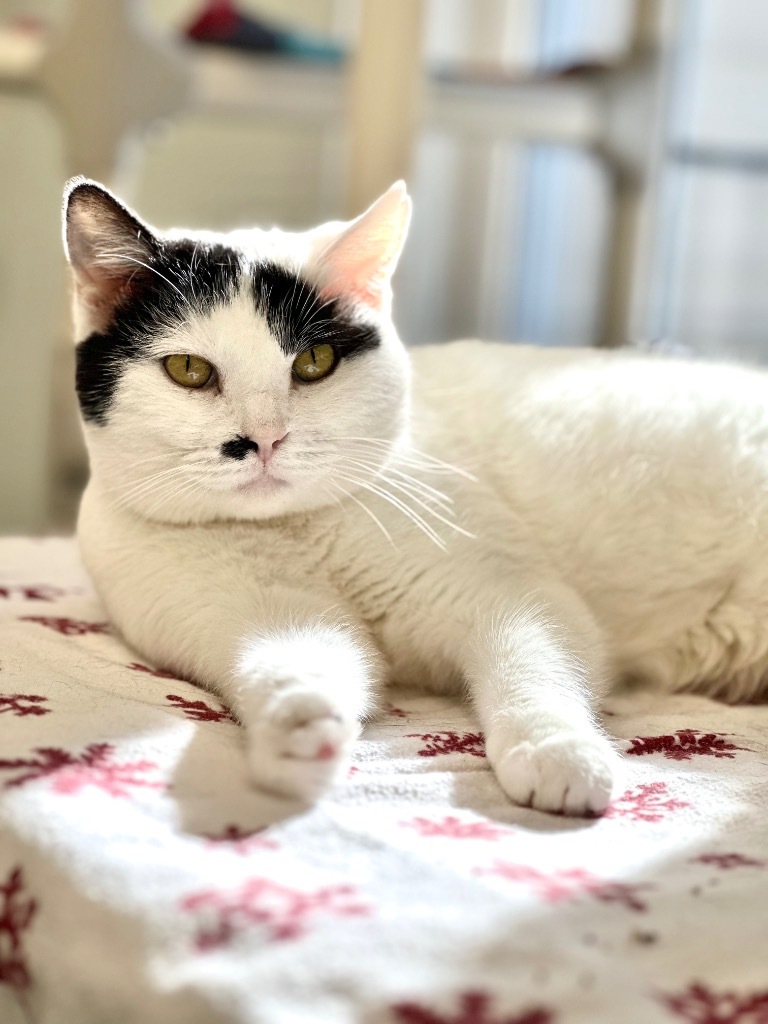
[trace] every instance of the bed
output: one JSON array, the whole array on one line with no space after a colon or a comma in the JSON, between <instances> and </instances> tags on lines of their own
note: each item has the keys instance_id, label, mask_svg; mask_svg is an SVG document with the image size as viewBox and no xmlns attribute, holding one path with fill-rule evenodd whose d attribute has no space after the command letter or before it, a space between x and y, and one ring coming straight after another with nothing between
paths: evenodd
<instances>
[{"instance_id":1,"label":"bed","mask_svg":"<svg viewBox=\"0 0 768 1024\"><path fill-rule=\"evenodd\" d=\"M344 783L311 810L258 793L247 784L239 724L213 696L146 663L112 632L69 539L6 540L0 542L0 1016L1 1024L230 1024L568 1024L676 1022L695 1024L766 1024L768 1020L768 705L728 708L694 696L618 699L606 708L607 728L621 740L625 774L604 818L570 820L510 806L488 768L481 734L469 709L453 700L393 689L382 714L365 729Z\"/></svg>"}]
</instances>

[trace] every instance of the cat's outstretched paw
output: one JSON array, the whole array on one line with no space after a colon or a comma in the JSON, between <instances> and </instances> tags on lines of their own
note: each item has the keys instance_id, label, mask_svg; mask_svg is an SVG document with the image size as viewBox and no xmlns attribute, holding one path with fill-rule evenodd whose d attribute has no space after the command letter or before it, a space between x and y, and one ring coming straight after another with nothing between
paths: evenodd
<instances>
[{"instance_id":1,"label":"cat's outstretched paw","mask_svg":"<svg viewBox=\"0 0 768 1024\"><path fill-rule=\"evenodd\" d=\"M309 692L300 692L283 696L271 706L258 723L252 724L248 732L248 758L251 777L255 785L284 796L310 801L316 799L332 785L346 761L351 744L359 734L359 722L346 720L325 695Z\"/></svg>"},{"instance_id":2,"label":"cat's outstretched paw","mask_svg":"<svg viewBox=\"0 0 768 1024\"><path fill-rule=\"evenodd\" d=\"M544 811L577 816L601 815L607 807L619 766L617 754L608 741L602 738L559 733L538 743L523 742L503 752L495 761L495 771L502 788L515 803Z\"/></svg>"}]
</instances>

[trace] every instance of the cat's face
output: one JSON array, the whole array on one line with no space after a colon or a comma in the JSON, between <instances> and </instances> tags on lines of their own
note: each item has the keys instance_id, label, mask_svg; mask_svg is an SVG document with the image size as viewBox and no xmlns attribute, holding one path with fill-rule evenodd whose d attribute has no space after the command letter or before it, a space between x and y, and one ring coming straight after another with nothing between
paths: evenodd
<instances>
[{"instance_id":1,"label":"cat's face","mask_svg":"<svg viewBox=\"0 0 768 1024\"><path fill-rule=\"evenodd\" d=\"M392 324L390 279L406 234L411 202L398 184L352 224L332 223L302 234L253 230L221 235L176 232L161 234L147 227L99 185L80 179L69 185L65 208L66 247L76 281L77 386L94 480L113 505L129 507L145 516L171 522L202 522L217 519L258 519L303 511L339 500L382 466L407 429L409 374L407 357Z\"/></svg>"}]
</instances>

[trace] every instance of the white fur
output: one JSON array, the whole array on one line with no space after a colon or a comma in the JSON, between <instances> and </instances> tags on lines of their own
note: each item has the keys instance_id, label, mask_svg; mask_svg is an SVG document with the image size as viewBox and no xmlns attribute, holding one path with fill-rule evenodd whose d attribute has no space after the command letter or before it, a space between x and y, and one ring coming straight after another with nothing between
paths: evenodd
<instances>
[{"instance_id":1,"label":"white fur","mask_svg":"<svg viewBox=\"0 0 768 1024\"><path fill-rule=\"evenodd\" d=\"M195 679L230 702L246 727L249 762L255 783L311 800L336 778L359 725L385 680L436 688L465 687L475 704L498 781L513 800L551 811L600 813L607 805L620 763L594 715L611 682L634 679L669 690L696 689L730 700L752 698L763 688L768 662L768 563L763 556L768 526L768 379L759 371L662 361L630 355L461 342L414 350L409 363L390 321L386 294L363 311L383 331L380 349L342 364L324 383L291 386L290 364L245 299L158 341L156 356L189 351L214 362L222 378L222 392L189 393L170 382L156 362L128 367L108 425L85 427L93 468L78 524L84 557L113 621L144 657ZM270 464L287 483L274 490L255 483L251 463L223 464L216 449L226 438L265 429L289 432ZM318 280L320 255L345 226L332 224L307 235L238 233L229 239L254 253L262 242Z\"/></svg>"}]
</instances>

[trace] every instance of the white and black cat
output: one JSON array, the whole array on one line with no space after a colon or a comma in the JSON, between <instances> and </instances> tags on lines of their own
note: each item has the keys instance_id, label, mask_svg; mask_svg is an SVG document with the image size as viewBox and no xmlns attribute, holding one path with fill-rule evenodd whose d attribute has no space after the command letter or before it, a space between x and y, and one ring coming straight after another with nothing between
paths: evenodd
<instances>
[{"instance_id":1,"label":"white and black cat","mask_svg":"<svg viewBox=\"0 0 768 1024\"><path fill-rule=\"evenodd\" d=\"M611 681L633 677L669 690L695 689L730 700L755 698L768 675L768 379L757 371L648 360L631 355L462 342L405 352L392 324L390 279L407 232L411 206L403 185L395 185L359 218L306 231L156 232L93 181L74 179L66 190L65 239L76 282L77 385L92 469L78 527L85 560L109 613L127 640L145 656L212 689L233 707L244 726L251 775L256 785L311 800L332 783L385 681L467 691L485 732L488 757L505 792L517 803L570 814L600 813L608 801L620 761L594 715Z\"/></svg>"}]
</instances>

